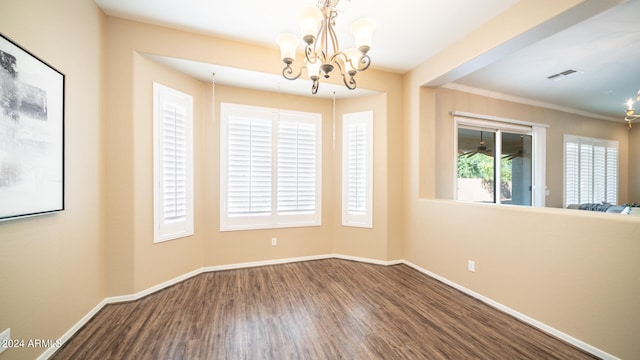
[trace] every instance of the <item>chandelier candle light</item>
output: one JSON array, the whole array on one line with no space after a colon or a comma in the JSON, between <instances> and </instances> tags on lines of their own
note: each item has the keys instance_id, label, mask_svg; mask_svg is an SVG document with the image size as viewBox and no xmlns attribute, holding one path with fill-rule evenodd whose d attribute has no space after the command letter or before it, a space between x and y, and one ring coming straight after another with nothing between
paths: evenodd
<instances>
[{"instance_id":1,"label":"chandelier candle light","mask_svg":"<svg viewBox=\"0 0 640 360\"><path fill-rule=\"evenodd\" d=\"M625 120L628 124L628 129L632 129L632 121L636 120L640 118L640 114L636 114L634 113L635 109L633 107L634 102L632 98L631 98L626 102L627 108L626 113ZM639 90L637 96L637 100L635 101L640 101L640 90Z\"/></svg>"},{"instance_id":2,"label":"chandelier candle light","mask_svg":"<svg viewBox=\"0 0 640 360\"><path fill-rule=\"evenodd\" d=\"M332 71L337 67L340 72L346 87L351 90L356 89L356 82L354 76L359 72L364 71L370 66L371 60L367 54L371 47L372 35L376 25L372 19L362 19L355 21L351 27L351 32L355 38L357 48L348 49L340 51L335 30L335 19L337 15L336 7L339 0L318 0L317 7L306 8L301 15L300 26L305 47L305 64L295 75L292 66L295 59L297 46L299 41L296 35L288 33L281 34L277 39L281 52L281 56L284 63L283 75L286 79L293 80L298 79L302 73L302 69L306 69L310 80L312 80L312 94L316 94L318 90L320 77L329 78Z\"/></svg>"}]
</instances>

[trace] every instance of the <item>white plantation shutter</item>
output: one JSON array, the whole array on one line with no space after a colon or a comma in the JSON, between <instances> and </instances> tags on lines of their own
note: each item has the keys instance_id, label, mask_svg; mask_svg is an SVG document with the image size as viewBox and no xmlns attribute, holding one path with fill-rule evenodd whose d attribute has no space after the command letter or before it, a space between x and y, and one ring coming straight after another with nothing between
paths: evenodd
<instances>
[{"instance_id":1,"label":"white plantation shutter","mask_svg":"<svg viewBox=\"0 0 640 360\"><path fill-rule=\"evenodd\" d=\"M154 242L159 242L191 235L193 234L193 222L192 137L192 97L154 82L154 230Z\"/></svg>"},{"instance_id":2,"label":"white plantation shutter","mask_svg":"<svg viewBox=\"0 0 640 360\"><path fill-rule=\"evenodd\" d=\"M580 162L579 193L580 197L579 199L581 203L587 202L589 203L593 203L592 199L593 189L593 157L592 146L588 144L579 143L580 155Z\"/></svg>"},{"instance_id":3,"label":"white plantation shutter","mask_svg":"<svg viewBox=\"0 0 640 360\"><path fill-rule=\"evenodd\" d=\"M615 143L615 147L613 144L609 144L606 148L606 164L605 168L606 172L606 201L613 204L617 204L618 200L618 191L617 187L618 181L618 152L617 143Z\"/></svg>"},{"instance_id":4,"label":"white plantation shutter","mask_svg":"<svg viewBox=\"0 0 640 360\"><path fill-rule=\"evenodd\" d=\"M606 154L606 147L599 145L595 146L592 146L593 158L592 174L593 178L593 201L591 202L597 203L602 202L606 202L606 164L605 160Z\"/></svg>"},{"instance_id":5,"label":"white plantation shutter","mask_svg":"<svg viewBox=\"0 0 640 360\"><path fill-rule=\"evenodd\" d=\"M280 120L278 134L278 176L277 197L278 201L277 208L278 213L312 213L316 210L317 166L317 148L316 125L310 122Z\"/></svg>"},{"instance_id":6,"label":"white plantation shutter","mask_svg":"<svg viewBox=\"0 0 640 360\"><path fill-rule=\"evenodd\" d=\"M613 204L617 204L617 183L618 143L614 141L580 137L571 135L565 135L565 206L586 203L600 203L605 202Z\"/></svg>"},{"instance_id":7,"label":"white plantation shutter","mask_svg":"<svg viewBox=\"0 0 640 360\"><path fill-rule=\"evenodd\" d=\"M348 133L346 134L348 141L348 148L346 149L348 154L347 163L347 209L349 213L356 214L365 214L367 205L367 198L366 193L367 181L366 177L367 173L367 162L366 125L360 122L348 127Z\"/></svg>"},{"instance_id":8,"label":"white plantation shutter","mask_svg":"<svg viewBox=\"0 0 640 360\"><path fill-rule=\"evenodd\" d=\"M266 119L237 116L231 116L228 122L228 163L227 180L228 188L227 192L228 212L229 216L252 214L270 214L272 205L271 201L272 187L272 125L270 119Z\"/></svg>"},{"instance_id":9,"label":"white plantation shutter","mask_svg":"<svg viewBox=\"0 0 640 360\"><path fill-rule=\"evenodd\" d=\"M372 155L373 150L372 143L373 111L356 113L346 114L343 117L343 188L342 192L343 196L343 225L348 226L365 227L372 228Z\"/></svg>"},{"instance_id":10,"label":"white plantation shutter","mask_svg":"<svg viewBox=\"0 0 640 360\"><path fill-rule=\"evenodd\" d=\"M163 219L165 222L176 221L183 221L186 215L187 195L187 188L186 183L187 179L186 170L187 163L186 154L186 133L185 126L187 108L181 104L165 102L163 108L163 128L162 141L161 145L163 174L162 178L163 196Z\"/></svg>"},{"instance_id":11,"label":"white plantation shutter","mask_svg":"<svg viewBox=\"0 0 640 360\"><path fill-rule=\"evenodd\" d=\"M320 225L321 208L320 204L321 184L321 116L317 114L222 103L221 108L221 216L220 222L222 231L250 229Z\"/></svg>"},{"instance_id":12,"label":"white plantation shutter","mask_svg":"<svg viewBox=\"0 0 640 360\"><path fill-rule=\"evenodd\" d=\"M565 207L572 204L580 204L579 188L580 170L579 163L580 165L579 156L579 144L574 142L565 142Z\"/></svg>"}]
</instances>

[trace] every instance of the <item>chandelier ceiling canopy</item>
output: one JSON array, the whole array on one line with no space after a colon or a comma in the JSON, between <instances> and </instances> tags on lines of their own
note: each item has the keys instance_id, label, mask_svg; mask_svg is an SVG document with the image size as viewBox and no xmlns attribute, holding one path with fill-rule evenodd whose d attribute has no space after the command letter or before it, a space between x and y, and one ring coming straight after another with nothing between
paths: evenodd
<instances>
[{"instance_id":1,"label":"chandelier ceiling canopy","mask_svg":"<svg viewBox=\"0 0 640 360\"><path fill-rule=\"evenodd\" d=\"M640 114L635 114L635 110L633 107L634 102L632 98L628 98L630 99L626 102L627 107L625 119L626 120L628 125L628 129L632 129L632 121L636 120L640 118ZM637 96L636 102L640 102L640 91L639 89Z\"/></svg>"},{"instance_id":2,"label":"chandelier ceiling canopy","mask_svg":"<svg viewBox=\"0 0 640 360\"><path fill-rule=\"evenodd\" d=\"M376 23L370 19L359 19L351 25L351 32L356 42L356 48L340 50L338 40L335 31L335 20L338 14L336 7L340 0L318 0L317 6L305 9L300 16L300 27L305 47L305 54L304 65L295 74L292 66L295 60L299 40L296 35L288 33L281 34L277 39L281 52L281 58L285 65L282 73L285 78L291 80L298 79L305 68L309 78L312 82L312 94L316 94L318 90L320 77L329 78L334 69L338 70L346 87L352 90L356 88L355 74L364 71L371 65L371 59L367 54L371 48L372 36Z\"/></svg>"}]
</instances>

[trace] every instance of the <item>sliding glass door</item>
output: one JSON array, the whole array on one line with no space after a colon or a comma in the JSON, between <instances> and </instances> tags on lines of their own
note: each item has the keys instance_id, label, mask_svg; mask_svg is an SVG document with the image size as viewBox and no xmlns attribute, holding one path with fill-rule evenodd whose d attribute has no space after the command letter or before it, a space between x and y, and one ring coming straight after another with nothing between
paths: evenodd
<instances>
[{"instance_id":1,"label":"sliding glass door","mask_svg":"<svg viewBox=\"0 0 640 360\"><path fill-rule=\"evenodd\" d=\"M465 128L459 128L458 133L457 180L457 200L480 202L495 202L495 188L494 184L495 174L495 163L494 159L495 151L495 132L488 130Z\"/></svg>"},{"instance_id":2,"label":"sliding glass door","mask_svg":"<svg viewBox=\"0 0 640 360\"><path fill-rule=\"evenodd\" d=\"M502 137L501 166L501 194L500 203L507 204L531 206L532 202L532 135L509 133L503 132Z\"/></svg>"},{"instance_id":3,"label":"sliding glass door","mask_svg":"<svg viewBox=\"0 0 640 360\"><path fill-rule=\"evenodd\" d=\"M457 130L457 169L456 198L463 201L484 202L532 206L533 161L532 154L532 134L525 129L522 133L510 130L476 127L469 125L458 125Z\"/></svg>"}]
</instances>

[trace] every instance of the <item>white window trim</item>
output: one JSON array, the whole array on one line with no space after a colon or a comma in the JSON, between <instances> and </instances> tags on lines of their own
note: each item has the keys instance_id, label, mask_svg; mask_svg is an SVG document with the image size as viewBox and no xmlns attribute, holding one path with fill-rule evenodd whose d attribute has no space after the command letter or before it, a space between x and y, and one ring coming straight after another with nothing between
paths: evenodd
<instances>
[{"instance_id":1,"label":"white window trim","mask_svg":"<svg viewBox=\"0 0 640 360\"><path fill-rule=\"evenodd\" d=\"M545 124L536 123L493 116L482 115L456 111L450 114L454 116L453 164L457 164L458 138L458 127L465 127L483 129L488 129L495 131L499 134L503 131L526 134L532 136L532 152L533 156L532 163L532 207L544 207L546 199L546 130L549 126ZM454 199L457 199L457 166L453 165ZM500 162L496 163L496 173L500 173ZM496 141L496 147L500 147L500 142L498 138ZM499 197L497 197L497 204L499 204Z\"/></svg>"},{"instance_id":2,"label":"white window trim","mask_svg":"<svg viewBox=\"0 0 640 360\"><path fill-rule=\"evenodd\" d=\"M194 235L193 183L193 97L189 95L154 82L153 87L153 140L154 176L153 180L154 202L154 243L158 243ZM164 216L164 199L163 176L164 172L163 157L163 136L164 132L163 107L166 102L180 105L185 108L185 170L186 182L185 187L186 205L185 214L181 220L165 221Z\"/></svg>"},{"instance_id":3,"label":"white window trim","mask_svg":"<svg viewBox=\"0 0 640 360\"><path fill-rule=\"evenodd\" d=\"M303 112L229 103L221 103L220 120L220 231L254 230L263 229L320 226L322 211L322 115L318 113ZM229 116L243 114L251 116L261 116L269 119L272 123L272 190L271 211L265 215L249 215L229 216L228 211L228 200L227 196L228 188L227 170L228 166L228 134ZM278 126L280 119L294 119L299 122L307 122L315 125L316 137L316 158L315 181L316 185L315 200L316 198L315 209L312 213L284 214L277 214L277 195L278 179L277 162Z\"/></svg>"},{"instance_id":4,"label":"white window trim","mask_svg":"<svg viewBox=\"0 0 640 360\"><path fill-rule=\"evenodd\" d=\"M364 111L362 112L343 114L342 145L342 225L352 227L373 228L373 123L373 111ZM352 212L349 208L349 204L350 152L350 140L348 135L350 127L364 124L365 128L364 140L365 160L365 208L364 212Z\"/></svg>"}]
</instances>

